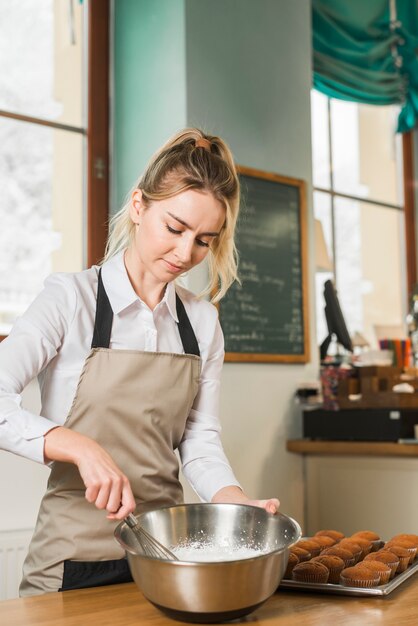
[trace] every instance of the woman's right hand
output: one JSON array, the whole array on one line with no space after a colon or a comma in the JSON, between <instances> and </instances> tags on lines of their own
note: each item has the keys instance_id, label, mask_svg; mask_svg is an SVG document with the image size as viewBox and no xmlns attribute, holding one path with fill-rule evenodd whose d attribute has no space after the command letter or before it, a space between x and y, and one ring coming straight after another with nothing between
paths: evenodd
<instances>
[{"instance_id":1,"label":"woman's right hand","mask_svg":"<svg viewBox=\"0 0 418 626\"><path fill-rule=\"evenodd\" d=\"M81 434L61 426L57 426L44 435L44 451L45 463L53 460L74 463L78 468L82 479L86 487L85 498L99 509L106 509L108 513L107 518L111 520L121 520L135 509L136 505L129 481L113 460L109 453L95 441Z\"/></svg>"}]
</instances>

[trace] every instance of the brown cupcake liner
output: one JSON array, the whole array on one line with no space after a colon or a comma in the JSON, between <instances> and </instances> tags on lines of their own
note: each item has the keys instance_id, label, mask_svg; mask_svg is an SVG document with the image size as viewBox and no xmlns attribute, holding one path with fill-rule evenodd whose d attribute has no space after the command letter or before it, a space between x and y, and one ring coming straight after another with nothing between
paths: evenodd
<instances>
[{"instance_id":1,"label":"brown cupcake liner","mask_svg":"<svg viewBox=\"0 0 418 626\"><path fill-rule=\"evenodd\" d=\"M406 547L405 549L410 553L409 562L409 564L412 564L414 561L417 555L417 550L416 548L412 548ZM400 547L405 547L403 546L402 546Z\"/></svg>"},{"instance_id":2,"label":"brown cupcake liner","mask_svg":"<svg viewBox=\"0 0 418 626\"><path fill-rule=\"evenodd\" d=\"M329 570L329 574L328 583L331 584L339 584L340 580L341 570L342 572L341 568L336 569L334 568L328 568Z\"/></svg>"},{"instance_id":3,"label":"brown cupcake liner","mask_svg":"<svg viewBox=\"0 0 418 626\"><path fill-rule=\"evenodd\" d=\"M380 579L378 584L381 585L386 584L389 582L391 574L391 570L387 571L389 572L384 572L376 571L376 574L378 574ZM368 562L360 562L360 567L362 563L366 564ZM368 561L369 563L371 562L369 561Z\"/></svg>"},{"instance_id":4,"label":"brown cupcake liner","mask_svg":"<svg viewBox=\"0 0 418 626\"><path fill-rule=\"evenodd\" d=\"M391 571L390 575L390 579L392 579L395 575L399 564L399 560L397 558L397 561L393 563L387 563L385 560L385 564L389 567ZM377 560L379 560L378 558Z\"/></svg>"},{"instance_id":5,"label":"brown cupcake liner","mask_svg":"<svg viewBox=\"0 0 418 626\"><path fill-rule=\"evenodd\" d=\"M378 586L380 580L380 576L376 576L374 579L368 580L362 580L348 579L341 575L340 577L340 581L342 585L352 587L370 588Z\"/></svg>"},{"instance_id":6,"label":"brown cupcake liner","mask_svg":"<svg viewBox=\"0 0 418 626\"><path fill-rule=\"evenodd\" d=\"M328 582L329 576L329 575L325 576L311 575L305 575L298 577L293 571L292 578L293 580L298 582L309 583L323 584Z\"/></svg>"},{"instance_id":7,"label":"brown cupcake liner","mask_svg":"<svg viewBox=\"0 0 418 626\"><path fill-rule=\"evenodd\" d=\"M398 556L400 562L397 568L396 573L397 574L399 574L405 571L408 567L410 563L410 559L408 557L404 557Z\"/></svg>"}]
</instances>

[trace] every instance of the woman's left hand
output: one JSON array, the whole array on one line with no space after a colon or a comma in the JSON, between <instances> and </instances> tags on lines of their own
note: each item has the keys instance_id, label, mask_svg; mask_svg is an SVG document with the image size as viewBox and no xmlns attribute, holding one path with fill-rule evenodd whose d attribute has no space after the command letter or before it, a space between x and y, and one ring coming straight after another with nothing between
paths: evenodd
<instances>
[{"instance_id":1,"label":"woman's left hand","mask_svg":"<svg viewBox=\"0 0 418 626\"><path fill-rule=\"evenodd\" d=\"M280 505L279 499L275 498L270 499L256 500L250 500L246 503L249 505L255 506L263 508L268 512L273 514L277 513Z\"/></svg>"},{"instance_id":2,"label":"woman's left hand","mask_svg":"<svg viewBox=\"0 0 418 626\"><path fill-rule=\"evenodd\" d=\"M225 487L219 490L212 499L212 503L225 503L244 504L263 508L268 512L273 514L277 513L280 505L278 498L264 499L250 499L239 487L230 485L232 486Z\"/></svg>"}]
</instances>

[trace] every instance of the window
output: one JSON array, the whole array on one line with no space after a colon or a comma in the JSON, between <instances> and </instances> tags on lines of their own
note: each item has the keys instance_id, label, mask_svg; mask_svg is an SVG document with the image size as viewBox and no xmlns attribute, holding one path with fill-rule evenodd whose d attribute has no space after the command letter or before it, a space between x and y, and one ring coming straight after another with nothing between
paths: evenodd
<instances>
[{"instance_id":1,"label":"window","mask_svg":"<svg viewBox=\"0 0 418 626\"><path fill-rule=\"evenodd\" d=\"M46 276L53 271L78 271L99 260L103 253L108 210L107 190L108 148L108 3L78 2L62 0L22 0L18 3L2 3L0 10L0 38L2 50L0 57L0 187L2 191L0 205L0 335L6 335L15 319L22 313L40 290Z\"/></svg>"},{"instance_id":2,"label":"window","mask_svg":"<svg viewBox=\"0 0 418 626\"><path fill-rule=\"evenodd\" d=\"M402 137L395 133L398 111L397 107L377 107L330 99L316 91L312 91L313 178L314 182L314 215L321 222L332 266L329 273L316 271L317 333L319 344L327 334L324 312L323 286L326 279L332 278L337 288L342 310L351 336L360 333L372 347L377 347L378 326L403 327L406 314L406 259L403 163Z\"/></svg>"}]
</instances>

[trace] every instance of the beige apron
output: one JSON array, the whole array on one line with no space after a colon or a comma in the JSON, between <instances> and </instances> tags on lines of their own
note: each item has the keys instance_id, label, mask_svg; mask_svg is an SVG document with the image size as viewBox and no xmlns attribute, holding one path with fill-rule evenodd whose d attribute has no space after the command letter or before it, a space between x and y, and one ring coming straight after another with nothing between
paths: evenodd
<instances>
[{"instance_id":1,"label":"beige apron","mask_svg":"<svg viewBox=\"0 0 418 626\"><path fill-rule=\"evenodd\" d=\"M109 452L116 463L128 477L137 503L137 512L149 508L180 503L183 499L183 492L178 476L179 468L175 450L181 441L189 413L198 390L200 370L200 358L195 354L179 354L110 349L105 347L93 347L84 364L70 413L64 425L93 439ZM99 510L85 499L85 487L76 465L62 462L53 462L46 493L42 501L35 530L24 566L20 594L26 596L59 590L62 586L65 561L99 562L124 558L124 553L112 535L117 522L108 521L105 511ZM93 345L109 344L113 315L99 274L98 295ZM177 295L177 309L180 335L185 349L198 345L183 306Z\"/></svg>"}]
</instances>

